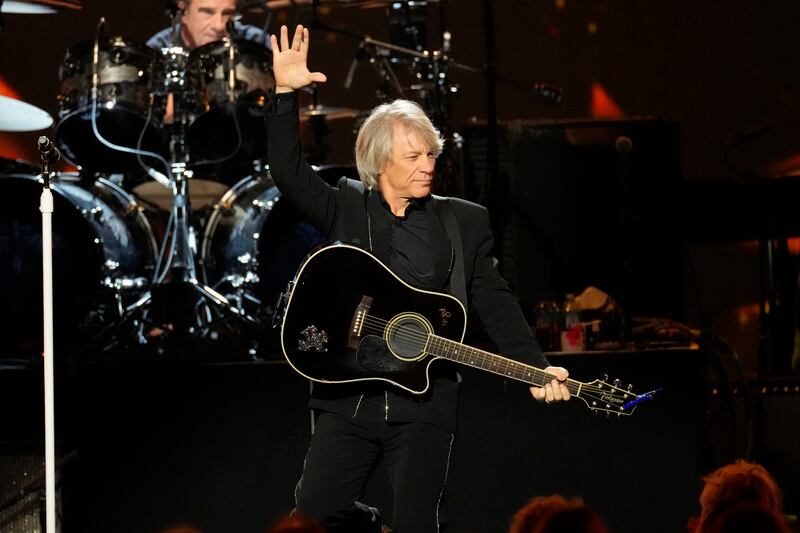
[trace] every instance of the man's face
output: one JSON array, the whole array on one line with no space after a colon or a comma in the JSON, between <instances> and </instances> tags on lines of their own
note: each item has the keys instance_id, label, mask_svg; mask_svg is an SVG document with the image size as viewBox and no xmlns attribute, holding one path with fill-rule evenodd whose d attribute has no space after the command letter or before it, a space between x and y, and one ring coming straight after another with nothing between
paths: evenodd
<instances>
[{"instance_id":1,"label":"man's face","mask_svg":"<svg viewBox=\"0 0 800 533\"><path fill-rule=\"evenodd\" d=\"M193 49L215 41L221 40L226 34L226 23L236 15L236 0L192 0L189 4L184 6L184 13L182 21L184 27L183 36L189 48Z\"/></svg>"},{"instance_id":2,"label":"man's face","mask_svg":"<svg viewBox=\"0 0 800 533\"><path fill-rule=\"evenodd\" d=\"M424 145L416 135L402 124L395 124L393 130L393 141L390 161L388 161L378 179L380 188L385 198L391 197L398 198L424 198L430 194L434 175L434 166L437 155L431 147Z\"/></svg>"}]
</instances>

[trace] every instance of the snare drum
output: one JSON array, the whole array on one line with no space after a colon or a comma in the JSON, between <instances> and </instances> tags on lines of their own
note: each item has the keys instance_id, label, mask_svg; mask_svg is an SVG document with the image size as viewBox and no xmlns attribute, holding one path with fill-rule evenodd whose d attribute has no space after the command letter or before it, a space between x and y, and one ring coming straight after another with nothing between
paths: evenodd
<instances>
[{"instance_id":1,"label":"snare drum","mask_svg":"<svg viewBox=\"0 0 800 533\"><path fill-rule=\"evenodd\" d=\"M300 217L289 203L281 200L281 195L269 175L263 174L244 178L227 192L214 208L206 227L201 247L201 263L207 282L250 316L257 317L266 325L274 311L271 307L310 250L327 240L311 224Z\"/></svg>"},{"instance_id":2,"label":"snare drum","mask_svg":"<svg viewBox=\"0 0 800 533\"><path fill-rule=\"evenodd\" d=\"M192 51L188 60L195 90L196 117L190 126L188 136L190 150L197 156L216 162L242 162L265 158L267 152L265 119L267 102L275 87L271 51L262 45L251 41L240 40L212 42Z\"/></svg>"},{"instance_id":3,"label":"snare drum","mask_svg":"<svg viewBox=\"0 0 800 533\"><path fill-rule=\"evenodd\" d=\"M164 154L166 144L160 127L164 112L163 103L154 103L154 94L159 88L162 76L162 60L160 52L120 37L113 38L99 42L98 82L96 124L100 135L112 144ZM141 168L137 156L110 148L96 138L92 125L92 81L94 40L80 42L69 50L59 72L61 84L59 99L60 110L55 130L56 140L63 154L70 162L92 172L126 172ZM150 165L154 164L152 159L144 158Z\"/></svg>"},{"instance_id":4,"label":"snare drum","mask_svg":"<svg viewBox=\"0 0 800 533\"><path fill-rule=\"evenodd\" d=\"M53 225L54 319L56 345L58 349L78 347L98 331L123 316L123 308L140 298L149 287L156 255L156 244L149 224L137 205L125 191L104 179L99 179L89 188L80 187L78 176L63 174L51 183L54 200ZM6 202L0 215L0 292L4 309L4 350L7 357L41 354L42 316L42 248L39 200L43 185L36 175L13 173L0 176L0 195Z\"/></svg>"}]
</instances>

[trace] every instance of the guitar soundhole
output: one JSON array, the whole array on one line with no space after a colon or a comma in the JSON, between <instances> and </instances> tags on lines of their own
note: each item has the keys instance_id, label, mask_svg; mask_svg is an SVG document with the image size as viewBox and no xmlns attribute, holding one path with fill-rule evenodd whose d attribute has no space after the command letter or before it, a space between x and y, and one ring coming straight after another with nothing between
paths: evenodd
<instances>
[{"instance_id":1,"label":"guitar soundhole","mask_svg":"<svg viewBox=\"0 0 800 533\"><path fill-rule=\"evenodd\" d=\"M432 333L432 328L424 318L418 315L409 313L400 315L390 321L385 331L385 339L389 348L396 357L406 360L414 360L423 356L429 333Z\"/></svg>"}]
</instances>

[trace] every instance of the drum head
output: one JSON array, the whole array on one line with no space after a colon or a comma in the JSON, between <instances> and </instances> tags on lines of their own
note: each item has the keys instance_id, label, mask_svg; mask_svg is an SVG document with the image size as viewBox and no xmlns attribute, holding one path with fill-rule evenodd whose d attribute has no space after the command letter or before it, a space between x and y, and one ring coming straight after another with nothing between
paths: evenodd
<instances>
[{"instance_id":1,"label":"drum head","mask_svg":"<svg viewBox=\"0 0 800 533\"><path fill-rule=\"evenodd\" d=\"M84 347L87 341L120 318L121 310L140 298L147 289L152 275L156 246L149 224L127 193L107 180L99 179L89 188L80 187L77 176L63 174L52 182L54 209L52 217L53 241L54 330L57 353L73 353L71 349ZM36 177L22 174L0 176L0 193L8 201L0 216L0 292L4 308L4 356L36 358L42 353L42 221L39 207L42 185Z\"/></svg>"}]
</instances>

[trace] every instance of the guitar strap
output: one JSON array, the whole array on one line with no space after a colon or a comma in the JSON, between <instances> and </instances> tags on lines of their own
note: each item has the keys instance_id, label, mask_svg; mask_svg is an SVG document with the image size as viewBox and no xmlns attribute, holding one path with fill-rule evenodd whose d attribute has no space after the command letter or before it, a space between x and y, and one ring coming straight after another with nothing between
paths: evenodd
<instances>
[{"instance_id":1,"label":"guitar strap","mask_svg":"<svg viewBox=\"0 0 800 533\"><path fill-rule=\"evenodd\" d=\"M450 278L449 288L451 293L461 301L465 309L468 309L464 260L463 249L460 231L453 207L449 198L435 195L432 195L436 209L443 223L445 231L453 246L453 263Z\"/></svg>"}]
</instances>

